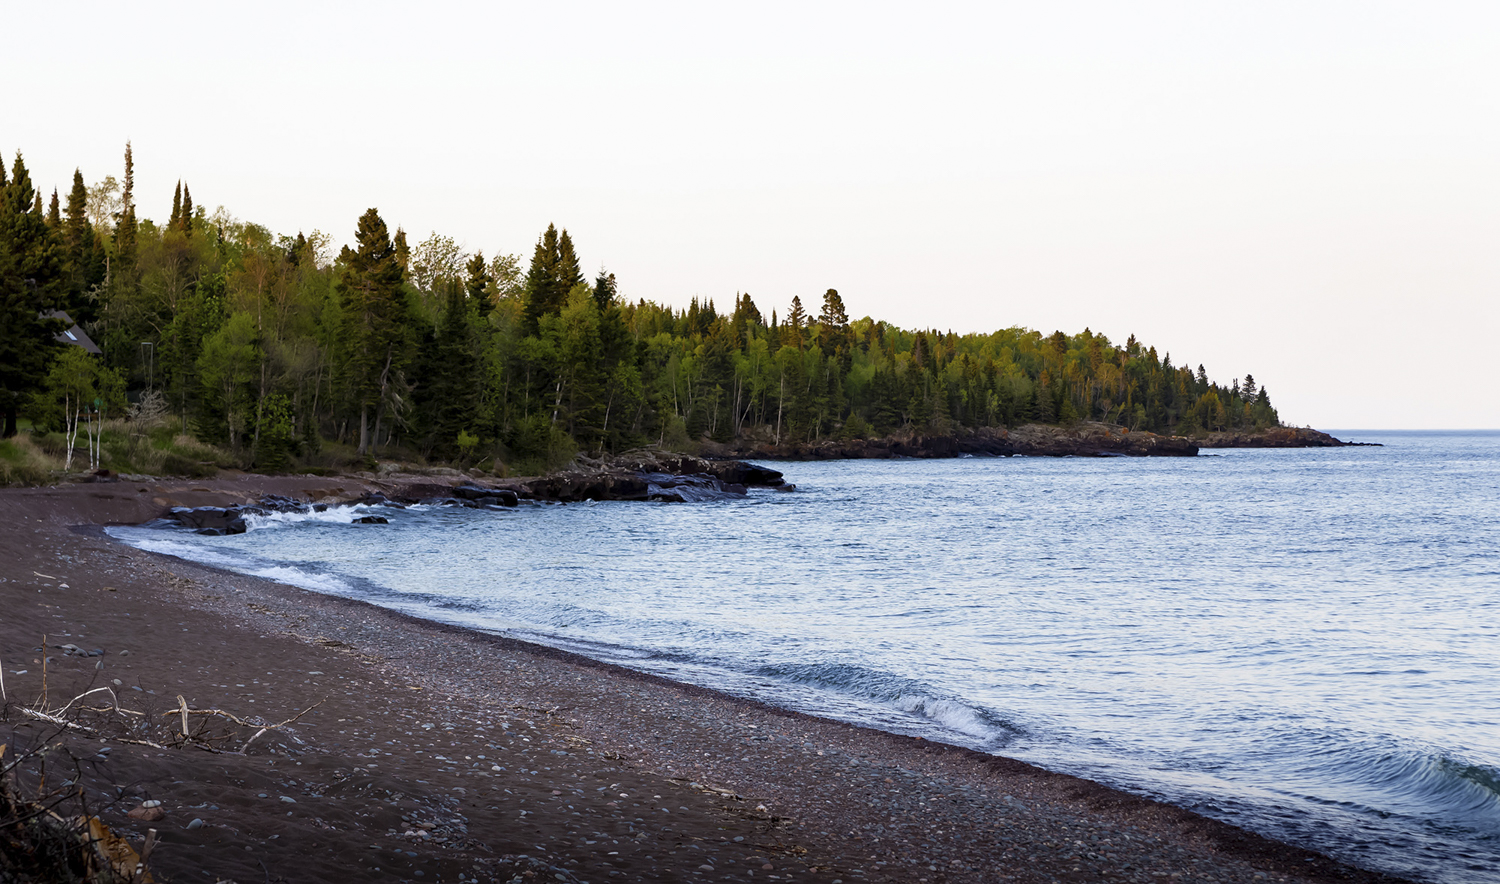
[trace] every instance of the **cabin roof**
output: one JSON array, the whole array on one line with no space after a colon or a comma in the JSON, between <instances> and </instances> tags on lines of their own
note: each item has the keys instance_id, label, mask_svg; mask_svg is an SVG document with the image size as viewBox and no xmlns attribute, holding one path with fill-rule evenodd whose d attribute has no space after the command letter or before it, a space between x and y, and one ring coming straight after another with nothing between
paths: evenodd
<instances>
[{"instance_id":1,"label":"cabin roof","mask_svg":"<svg viewBox=\"0 0 1500 884\"><path fill-rule=\"evenodd\" d=\"M44 313L44 318L59 319L67 323L68 327L54 338L58 342L81 347L91 354L102 355L102 350L96 345L82 328L74 322L68 314L60 310L52 310Z\"/></svg>"}]
</instances>

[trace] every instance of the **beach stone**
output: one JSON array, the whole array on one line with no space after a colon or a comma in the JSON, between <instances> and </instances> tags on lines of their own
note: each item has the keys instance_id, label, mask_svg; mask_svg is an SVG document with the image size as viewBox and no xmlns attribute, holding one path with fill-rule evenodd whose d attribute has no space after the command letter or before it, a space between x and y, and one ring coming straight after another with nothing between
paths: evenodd
<instances>
[{"instance_id":1,"label":"beach stone","mask_svg":"<svg viewBox=\"0 0 1500 884\"><path fill-rule=\"evenodd\" d=\"M203 820L199 818L195 818L187 824L187 830L194 830L203 827L205 824Z\"/></svg>"},{"instance_id":2,"label":"beach stone","mask_svg":"<svg viewBox=\"0 0 1500 884\"><path fill-rule=\"evenodd\" d=\"M370 515L357 518L352 521L356 524L388 524L389 520L386 517Z\"/></svg>"},{"instance_id":3,"label":"beach stone","mask_svg":"<svg viewBox=\"0 0 1500 884\"><path fill-rule=\"evenodd\" d=\"M146 807L142 806L130 810L127 815L132 819L149 822L159 821L167 815L159 806L155 807Z\"/></svg>"}]
</instances>

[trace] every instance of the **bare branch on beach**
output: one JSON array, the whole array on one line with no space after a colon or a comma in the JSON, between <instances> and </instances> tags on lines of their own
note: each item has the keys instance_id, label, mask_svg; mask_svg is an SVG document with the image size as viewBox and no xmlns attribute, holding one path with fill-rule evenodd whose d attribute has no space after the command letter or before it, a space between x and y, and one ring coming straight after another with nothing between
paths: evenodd
<instances>
[{"instance_id":1,"label":"bare branch on beach","mask_svg":"<svg viewBox=\"0 0 1500 884\"><path fill-rule=\"evenodd\" d=\"M246 743L244 747L240 750L240 754L244 754L252 743L262 735L267 732L279 729L294 722L313 709L322 704L323 701L319 701L291 718L276 725L270 725L263 727L253 736Z\"/></svg>"}]
</instances>

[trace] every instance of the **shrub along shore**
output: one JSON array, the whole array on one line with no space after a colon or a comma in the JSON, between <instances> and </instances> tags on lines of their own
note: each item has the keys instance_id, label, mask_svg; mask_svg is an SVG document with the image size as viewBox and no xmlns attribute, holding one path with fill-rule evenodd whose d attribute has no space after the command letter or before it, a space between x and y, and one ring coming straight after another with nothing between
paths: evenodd
<instances>
[{"instance_id":1,"label":"shrub along shore","mask_svg":"<svg viewBox=\"0 0 1500 884\"><path fill-rule=\"evenodd\" d=\"M387 610L124 548L101 534L100 525L141 523L177 507L244 505L272 496L316 502L469 482L457 476L271 477L224 472L211 480L130 479L0 491L0 656L6 699L0 727L10 787L49 803L61 821L92 815L136 850L156 831L148 865L159 880L644 881L1062 881L1371 882L1391 880L1181 810L999 757L790 713L506 638L415 620ZM45 766L26 750L50 745Z\"/></svg>"}]
</instances>

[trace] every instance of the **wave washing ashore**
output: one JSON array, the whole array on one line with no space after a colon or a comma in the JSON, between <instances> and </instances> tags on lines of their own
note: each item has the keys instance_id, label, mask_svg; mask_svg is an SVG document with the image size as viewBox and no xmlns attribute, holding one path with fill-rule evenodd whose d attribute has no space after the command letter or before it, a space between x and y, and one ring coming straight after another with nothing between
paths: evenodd
<instances>
[{"instance_id":1,"label":"wave washing ashore","mask_svg":"<svg viewBox=\"0 0 1500 884\"><path fill-rule=\"evenodd\" d=\"M607 504L484 512L429 508L383 510L390 525L349 527L352 511L264 518L239 538L205 538L138 530L113 532L136 546L365 600L425 618L521 637L780 706L1021 758L1139 791L1376 868L1442 883L1494 880L1500 731L1485 689L1494 663L1492 601L1497 572L1493 485L1500 472L1500 437L1398 434L1374 451L1236 451L1191 461L982 461L798 464L802 493L682 507Z\"/></svg>"}]
</instances>

